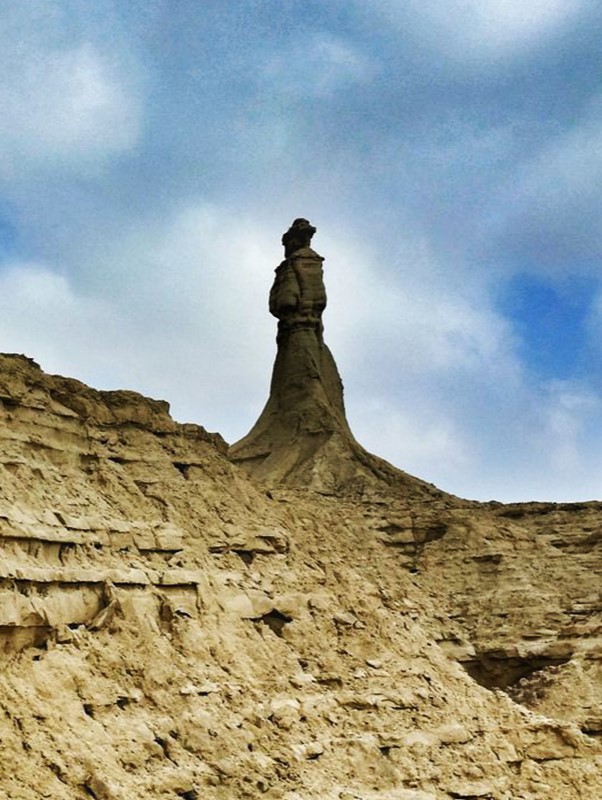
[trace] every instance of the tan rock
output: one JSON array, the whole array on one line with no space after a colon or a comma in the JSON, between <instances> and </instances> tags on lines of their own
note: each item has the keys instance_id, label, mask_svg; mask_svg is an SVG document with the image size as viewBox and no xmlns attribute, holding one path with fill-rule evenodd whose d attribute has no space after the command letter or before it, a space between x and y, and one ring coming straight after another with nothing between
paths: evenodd
<instances>
[{"instance_id":1,"label":"tan rock","mask_svg":"<svg viewBox=\"0 0 602 800\"><path fill-rule=\"evenodd\" d=\"M602 504L478 504L451 497L366 453L354 440L346 424L338 371L322 340L322 259L309 247L313 226L300 219L286 239L285 259L276 277L271 308L279 320L278 352L270 400L254 432L227 456L222 437L170 419L167 404L127 392L98 392L70 379L45 375L36 364L21 356L0 356L0 658L0 796L13 800L96 798L341 800L443 800L444 796L531 800L602 796L600 562Z\"/></svg>"}]
</instances>

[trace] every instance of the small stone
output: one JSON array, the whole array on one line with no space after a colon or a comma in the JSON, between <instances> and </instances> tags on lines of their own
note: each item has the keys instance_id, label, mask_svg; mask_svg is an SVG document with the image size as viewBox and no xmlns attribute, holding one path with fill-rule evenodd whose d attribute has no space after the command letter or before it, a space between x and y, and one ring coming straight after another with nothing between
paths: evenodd
<instances>
[{"instance_id":1,"label":"small stone","mask_svg":"<svg viewBox=\"0 0 602 800\"><path fill-rule=\"evenodd\" d=\"M315 683L315 680L314 676L308 673L304 673L300 675L295 675L290 678L289 681L294 688L300 689L304 688L310 684Z\"/></svg>"},{"instance_id":2,"label":"small stone","mask_svg":"<svg viewBox=\"0 0 602 800\"><path fill-rule=\"evenodd\" d=\"M207 681L198 685L195 690L199 695L207 695L219 692L221 687L217 684L209 681Z\"/></svg>"},{"instance_id":3,"label":"small stone","mask_svg":"<svg viewBox=\"0 0 602 800\"><path fill-rule=\"evenodd\" d=\"M56 632L56 642L61 644L65 644L70 643L74 640L75 636L72 630L66 625L61 624L57 627Z\"/></svg>"},{"instance_id":4,"label":"small stone","mask_svg":"<svg viewBox=\"0 0 602 800\"><path fill-rule=\"evenodd\" d=\"M471 733L463 726L457 723L452 723L438 729L437 734L440 740L444 744L459 744L467 742L473 738Z\"/></svg>"},{"instance_id":5,"label":"small stone","mask_svg":"<svg viewBox=\"0 0 602 800\"><path fill-rule=\"evenodd\" d=\"M305 748L305 758L310 759L316 758L324 753L325 749L322 743L317 741L308 744Z\"/></svg>"},{"instance_id":6,"label":"small stone","mask_svg":"<svg viewBox=\"0 0 602 800\"><path fill-rule=\"evenodd\" d=\"M299 720L300 714L300 704L295 698L275 698L270 704L270 718L275 725L284 730L289 730Z\"/></svg>"},{"instance_id":7,"label":"small stone","mask_svg":"<svg viewBox=\"0 0 602 800\"><path fill-rule=\"evenodd\" d=\"M333 616L333 620L337 625L353 627L358 621L354 614L347 612L338 612Z\"/></svg>"}]
</instances>

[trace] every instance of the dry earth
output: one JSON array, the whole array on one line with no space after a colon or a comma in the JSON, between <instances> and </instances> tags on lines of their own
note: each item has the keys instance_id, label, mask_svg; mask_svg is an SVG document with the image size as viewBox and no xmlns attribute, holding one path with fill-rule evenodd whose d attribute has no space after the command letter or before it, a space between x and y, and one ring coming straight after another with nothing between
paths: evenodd
<instances>
[{"instance_id":1,"label":"dry earth","mask_svg":"<svg viewBox=\"0 0 602 800\"><path fill-rule=\"evenodd\" d=\"M261 488L227 459L224 441L196 426L173 423L166 405L129 392L99 393L75 381L47 375L22 355L0 357L2 421L0 517L3 669L0 680L0 790L9 800L56 799L231 798L430 800L442 798L591 798L602 796L600 661L601 505L478 505L441 493L392 470L364 491L326 493L300 488Z\"/></svg>"},{"instance_id":2,"label":"dry earth","mask_svg":"<svg viewBox=\"0 0 602 800\"><path fill-rule=\"evenodd\" d=\"M23 355L0 355L0 642L0 796L9 800L279 799L284 800L589 800L602 796L602 504L482 504L457 499L363 451L346 424L340 378L322 337L322 258L308 246L315 228L298 219L285 236L285 259L277 271L270 307L279 320L278 349L269 402L249 436L229 449L219 435L171 420L167 404L125 391L100 393L74 380L48 375Z\"/></svg>"}]
</instances>

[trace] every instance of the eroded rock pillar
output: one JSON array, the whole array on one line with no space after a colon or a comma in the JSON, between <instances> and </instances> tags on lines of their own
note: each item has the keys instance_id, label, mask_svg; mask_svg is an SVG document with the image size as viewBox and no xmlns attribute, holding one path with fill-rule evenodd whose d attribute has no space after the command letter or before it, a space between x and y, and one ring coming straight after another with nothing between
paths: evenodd
<instances>
[{"instance_id":1,"label":"eroded rock pillar","mask_svg":"<svg viewBox=\"0 0 602 800\"><path fill-rule=\"evenodd\" d=\"M282 237L286 259L277 267L269 301L270 312L278 319L277 354L273 370L269 399L259 419L249 434L230 448L231 457L259 476L281 480L308 458L336 432L352 437L345 416L342 384L333 358L323 339L322 315L327 301L323 278L323 258L309 246L316 229L307 220L299 218Z\"/></svg>"}]
</instances>

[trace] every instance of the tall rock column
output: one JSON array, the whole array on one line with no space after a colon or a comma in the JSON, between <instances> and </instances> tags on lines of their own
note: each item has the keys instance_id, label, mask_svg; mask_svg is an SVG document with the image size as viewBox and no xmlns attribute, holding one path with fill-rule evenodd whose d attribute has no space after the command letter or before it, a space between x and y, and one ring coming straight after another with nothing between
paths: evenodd
<instances>
[{"instance_id":1,"label":"tall rock column","mask_svg":"<svg viewBox=\"0 0 602 800\"><path fill-rule=\"evenodd\" d=\"M282 238L286 258L277 269L269 300L270 312L278 318L277 355L272 378L270 398L265 412L273 414L290 433L314 436L334 433L339 429L351 436L345 416L342 383L333 358L323 339L322 315L327 301L323 278L323 258L308 246L316 229L303 219L297 219Z\"/></svg>"},{"instance_id":2,"label":"tall rock column","mask_svg":"<svg viewBox=\"0 0 602 800\"><path fill-rule=\"evenodd\" d=\"M230 448L230 457L259 478L279 482L291 477L310 461L327 441L336 433L346 439L353 439L345 417L342 383L333 358L323 339L322 315L327 301L323 278L323 258L309 246L316 229L306 220L301 218L296 220L282 238L286 259L277 267L269 299L269 310L278 320L277 353L272 376L269 399L261 415L249 434Z\"/></svg>"},{"instance_id":3,"label":"tall rock column","mask_svg":"<svg viewBox=\"0 0 602 800\"><path fill-rule=\"evenodd\" d=\"M345 416L342 384L335 362L323 339L322 314L327 304L323 278L323 258L309 246L316 229L306 219L298 218L282 238L286 259L277 267L269 299L269 310L278 320L277 349L268 402L249 434L229 448L230 458L244 468L248 473L266 483L308 487L325 492L353 491L361 493L383 483L402 482L423 494L427 485L400 472L387 463L366 452L354 439Z\"/></svg>"}]
</instances>

